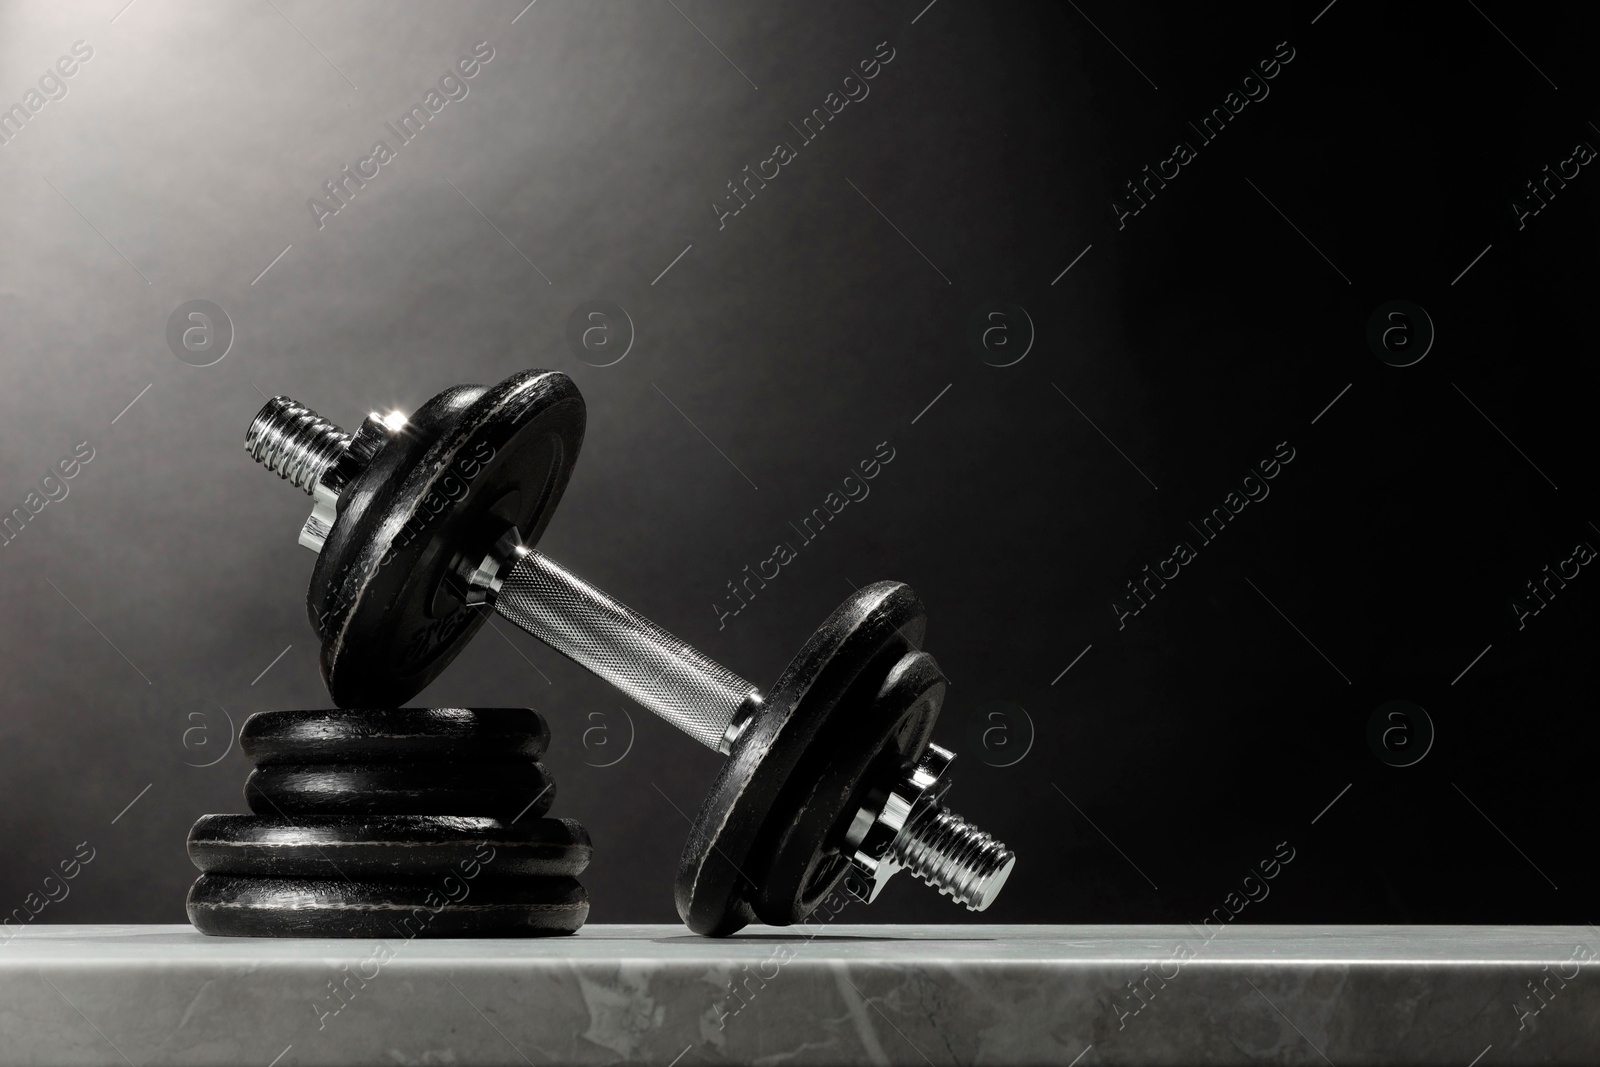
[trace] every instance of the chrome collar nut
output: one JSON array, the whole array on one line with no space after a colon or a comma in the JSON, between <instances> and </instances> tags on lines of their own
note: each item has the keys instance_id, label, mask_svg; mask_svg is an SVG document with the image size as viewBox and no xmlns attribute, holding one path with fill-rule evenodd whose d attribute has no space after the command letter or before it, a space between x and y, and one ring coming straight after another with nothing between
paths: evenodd
<instances>
[{"instance_id":1,"label":"chrome collar nut","mask_svg":"<svg viewBox=\"0 0 1600 1067\"><path fill-rule=\"evenodd\" d=\"M385 414L371 413L363 421L344 447L322 471L312 486L313 508L302 528L298 540L300 545L320 553L335 520L341 495L349 485L368 465L373 457L384 444L405 430L408 424L404 415L396 410Z\"/></svg>"},{"instance_id":2,"label":"chrome collar nut","mask_svg":"<svg viewBox=\"0 0 1600 1067\"><path fill-rule=\"evenodd\" d=\"M844 850L860 880L852 879L846 885L866 903L873 902L890 878L903 868L894 855L893 845L915 814L920 816L922 808L939 803L950 784L943 776L955 754L934 743L929 743L917 765L908 768L889 788L875 788L869 792L847 830Z\"/></svg>"},{"instance_id":3,"label":"chrome collar nut","mask_svg":"<svg viewBox=\"0 0 1600 1067\"><path fill-rule=\"evenodd\" d=\"M365 470L382 446L407 428L406 416L396 411L369 414L354 434L346 432L290 398L279 395L268 402L253 420L246 437L246 449L252 457L313 497L314 506L300 533L299 544L320 553L337 515L341 493Z\"/></svg>"},{"instance_id":4,"label":"chrome collar nut","mask_svg":"<svg viewBox=\"0 0 1600 1067\"><path fill-rule=\"evenodd\" d=\"M514 526L506 525L504 530L480 558L476 553L465 553L457 565L457 575L462 581L462 600L467 606L493 605L501 590L505 575L530 549L524 542L520 531Z\"/></svg>"},{"instance_id":5,"label":"chrome collar nut","mask_svg":"<svg viewBox=\"0 0 1600 1067\"><path fill-rule=\"evenodd\" d=\"M869 903L895 873L902 869L972 911L984 912L997 897L1015 866L1016 855L999 841L948 810L941 802L949 783L943 777L955 754L935 744L929 744L921 760L889 792L870 796L852 822L845 844L856 879L846 879L846 889Z\"/></svg>"}]
</instances>

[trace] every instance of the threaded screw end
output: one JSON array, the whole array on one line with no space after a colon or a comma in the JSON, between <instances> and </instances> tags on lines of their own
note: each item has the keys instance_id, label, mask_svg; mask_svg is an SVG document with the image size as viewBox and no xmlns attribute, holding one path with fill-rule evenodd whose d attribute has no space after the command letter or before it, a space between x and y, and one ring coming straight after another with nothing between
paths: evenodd
<instances>
[{"instance_id":1,"label":"threaded screw end","mask_svg":"<svg viewBox=\"0 0 1600 1067\"><path fill-rule=\"evenodd\" d=\"M915 877L973 911L984 911L996 898L1015 865L1015 854L996 838L974 826L942 805L930 803L912 815L891 846L895 860Z\"/></svg>"},{"instance_id":2,"label":"threaded screw end","mask_svg":"<svg viewBox=\"0 0 1600 1067\"><path fill-rule=\"evenodd\" d=\"M246 437L245 448L253 458L309 495L313 494L321 476L339 457L350 443L351 435L286 396L279 395L270 400L253 419Z\"/></svg>"}]
</instances>

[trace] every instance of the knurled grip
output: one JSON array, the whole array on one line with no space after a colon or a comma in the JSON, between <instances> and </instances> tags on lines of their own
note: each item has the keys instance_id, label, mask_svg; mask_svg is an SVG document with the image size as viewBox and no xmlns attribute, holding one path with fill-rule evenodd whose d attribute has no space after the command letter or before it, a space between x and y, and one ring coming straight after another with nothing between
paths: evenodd
<instances>
[{"instance_id":1,"label":"knurled grip","mask_svg":"<svg viewBox=\"0 0 1600 1067\"><path fill-rule=\"evenodd\" d=\"M604 679L649 710L714 750L724 752L724 736L737 711L757 692L755 686L535 550L520 555L503 575L494 606L497 612L537 639Z\"/></svg>"}]
</instances>

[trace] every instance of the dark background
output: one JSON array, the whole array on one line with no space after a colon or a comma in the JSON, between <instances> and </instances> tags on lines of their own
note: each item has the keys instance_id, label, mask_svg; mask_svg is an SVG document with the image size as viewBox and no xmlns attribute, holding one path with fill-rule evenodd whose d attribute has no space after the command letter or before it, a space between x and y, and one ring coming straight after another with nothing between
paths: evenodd
<instances>
[{"instance_id":1,"label":"dark background","mask_svg":"<svg viewBox=\"0 0 1600 1067\"><path fill-rule=\"evenodd\" d=\"M286 392L340 422L534 365L568 371L589 402L587 446L542 548L763 686L852 585L893 577L916 587L932 614L928 644L954 683L936 737L959 751L953 805L1017 849L1017 874L985 921L1201 921L1285 841L1295 857L1238 921L1554 923L1591 919L1596 593L1588 567L1520 631L1509 604L1526 582L1600 536L1592 458L1596 183L1589 166L1519 232L1509 201L1595 129L1594 24L1570 9L1524 5L1212 5L571 3L210 5L111 1L0 8L0 100L9 105L80 38L95 55L0 153L0 505L20 508L56 459L88 440L95 457L0 553L0 904L9 912L85 840L96 858L37 922L181 922L187 826L202 812L244 811L235 727L253 710L326 704L303 598L313 558L294 541L309 502L252 464L240 444L263 396ZM675 921L670 890L681 843L719 759L503 623L484 632L417 704L534 705L551 720L558 814L581 819L593 834L592 921ZM320 231L304 204L480 40L495 57L430 127ZM1270 489L1121 631L1109 602L1282 441L1296 452ZM1109 203L1282 40L1295 50L1270 87L1120 232ZM720 631L713 603L884 440L896 458L796 561ZM895 59L725 230L709 206L884 40ZM1438 337L1420 364L1387 366L1364 339L1373 309L1396 298L1424 306ZM592 298L624 306L637 334L626 360L593 368L564 339L568 315ZM219 303L237 334L225 359L195 368L167 349L167 317L191 298ZM1423 706L1437 735L1419 763L1390 767L1367 742L1368 717L1393 698ZM969 343L969 323L991 301L1025 308L1035 339L1023 360ZM905 878L847 921L975 920Z\"/></svg>"}]
</instances>

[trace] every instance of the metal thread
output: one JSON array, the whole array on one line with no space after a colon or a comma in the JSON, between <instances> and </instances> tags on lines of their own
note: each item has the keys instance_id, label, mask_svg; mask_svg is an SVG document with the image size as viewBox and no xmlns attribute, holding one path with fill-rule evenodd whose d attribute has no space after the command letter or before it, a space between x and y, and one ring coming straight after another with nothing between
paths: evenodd
<instances>
[{"instance_id":1,"label":"metal thread","mask_svg":"<svg viewBox=\"0 0 1600 1067\"><path fill-rule=\"evenodd\" d=\"M944 806L932 802L914 813L890 846L895 860L912 875L971 910L982 911L994 900L1015 862L1015 854L994 837L970 824Z\"/></svg>"},{"instance_id":2,"label":"metal thread","mask_svg":"<svg viewBox=\"0 0 1600 1067\"><path fill-rule=\"evenodd\" d=\"M311 496L314 492L319 478L348 446L352 436L286 396L279 395L270 400L253 419L244 445L253 458Z\"/></svg>"}]
</instances>

